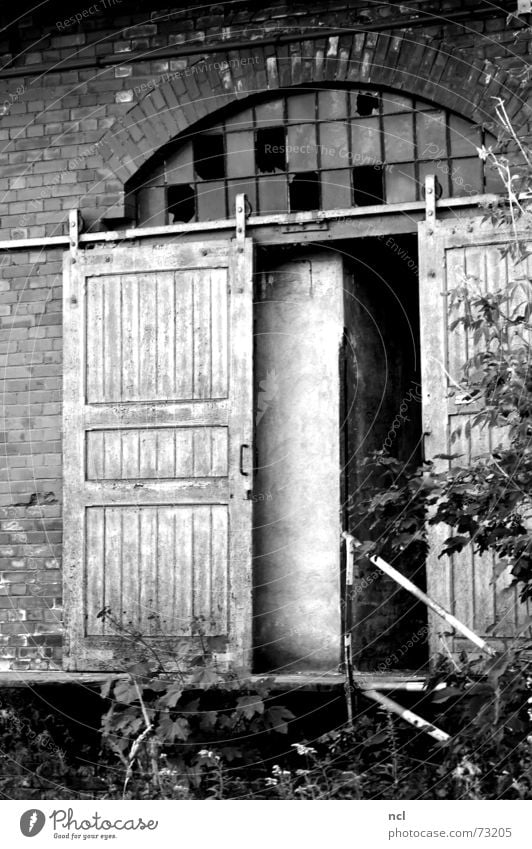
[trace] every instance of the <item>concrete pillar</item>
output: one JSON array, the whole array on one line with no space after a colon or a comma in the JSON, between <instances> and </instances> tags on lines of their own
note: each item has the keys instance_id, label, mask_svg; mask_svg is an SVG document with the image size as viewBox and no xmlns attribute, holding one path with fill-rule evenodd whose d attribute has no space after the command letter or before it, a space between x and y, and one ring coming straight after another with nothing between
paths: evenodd
<instances>
[{"instance_id":1,"label":"concrete pillar","mask_svg":"<svg viewBox=\"0 0 532 849\"><path fill-rule=\"evenodd\" d=\"M341 256L325 252L301 255L264 274L262 293L255 309L256 437L258 467L254 484L254 617L255 663L257 670L281 671L335 669L340 661L341 629L340 600L340 415L339 356L343 327L343 285Z\"/></svg>"}]
</instances>

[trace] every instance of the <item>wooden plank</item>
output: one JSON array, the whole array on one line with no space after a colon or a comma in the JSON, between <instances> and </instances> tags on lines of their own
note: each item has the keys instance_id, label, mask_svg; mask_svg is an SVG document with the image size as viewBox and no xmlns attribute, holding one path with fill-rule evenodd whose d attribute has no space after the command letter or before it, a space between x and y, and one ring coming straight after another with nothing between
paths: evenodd
<instances>
[{"instance_id":1,"label":"wooden plank","mask_svg":"<svg viewBox=\"0 0 532 849\"><path fill-rule=\"evenodd\" d=\"M228 332L228 296L226 275L220 271L212 271L211 276L211 299L212 307L211 312L212 380L211 394L213 398L226 398L228 393L228 349L229 345Z\"/></svg>"},{"instance_id":2,"label":"wooden plank","mask_svg":"<svg viewBox=\"0 0 532 849\"><path fill-rule=\"evenodd\" d=\"M123 508L122 521L123 530L122 547L122 607L124 612L123 617L124 624L129 628L130 621L134 628L139 621L140 606L139 602L140 590L140 576L139 572L140 556L140 510L133 507Z\"/></svg>"},{"instance_id":3,"label":"wooden plank","mask_svg":"<svg viewBox=\"0 0 532 849\"><path fill-rule=\"evenodd\" d=\"M136 275L125 275L121 277L122 295L122 325L121 329L122 345L122 396L125 401L140 400L139 387L139 358L140 354L139 343L139 326L140 322L139 311L139 302L138 281Z\"/></svg>"},{"instance_id":4,"label":"wooden plank","mask_svg":"<svg viewBox=\"0 0 532 849\"><path fill-rule=\"evenodd\" d=\"M191 399L193 395L194 360L193 343L193 305L194 301L193 278L190 273L179 272L175 274L175 329L174 333L176 342L175 361L175 397L179 399Z\"/></svg>"},{"instance_id":5,"label":"wooden plank","mask_svg":"<svg viewBox=\"0 0 532 849\"><path fill-rule=\"evenodd\" d=\"M156 571L158 592L157 609L163 634L172 635L177 634L175 619L175 609L173 593L174 589L174 576L176 559L175 536L175 527L176 507L157 507L158 520L157 559L154 565Z\"/></svg>"},{"instance_id":6,"label":"wooden plank","mask_svg":"<svg viewBox=\"0 0 532 849\"><path fill-rule=\"evenodd\" d=\"M226 476L228 472L228 432L227 428L217 427L215 428L210 428L211 442L211 476Z\"/></svg>"},{"instance_id":7,"label":"wooden plank","mask_svg":"<svg viewBox=\"0 0 532 849\"><path fill-rule=\"evenodd\" d=\"M156 566L157 551L156 530L156 508L143 506L139 511L140 517L140 557L139 592L140 604L139 627L142 633L148 635L156 633L156 624L153 619L153 615L157 613L157 588L154 578L154 570Z\"/></svg>"},{"instance_id":8,"label":"wooden plank","mask_svg":"<svg viewBox=\"0 0 532 849\"><path fill-rule=\"evenodd\" d=\"M122 470L121 447L120 433L117 431L102 431L103 439L103 473L102 477L105 479L116 479L118 480L122 478Z\"/></svg>"},{"instance_id":9,"label":"wooden plank","mask_svg":"<svg viewBox=\"0 0 532 849\"><path fill-rule=\"evenodd\" d=\"M163 400L158 398L157 393L156 375L157 369L157 333L156 280L153 276L137 279L139 306L140 328L139 351L140 355L139 378L139 393L141 401Z\"/></svg>"},{"instance_id":10,"label":"wooden plank","mask_svg":"<svg viewBox=\"0 0 532 849\"><path fill-rule=\"evenodd\" d=\"M211 438L209 428L194 428L193 435L193 477L209 477L211 468Z\"/></svg>"},{"instance_id":11,"label":"wooden plank","mask_svg":"<svg viewBox=\"0 0 532 849\"><path fill-rule=\"evenodd\" d=\"M87 464L87 478L93 480L99 480L104 479L105 475L104 460L104 432L99 431L95 432L87 432L86 439L87 446L86 450Z\"/></svg>"},{"instance_id":12,"label":"wooden plank","mask_svg":"<svg viewBox=\"0 0 532 849\"><path fill-rule=\"evenodd\" d=\"M65 295L67 336L64 350L73 370L66 381L65 434L65 491L69 496L65 511L65 546L72 580L65 597L75 599L68 624L70 644L68 665L72 669L114 669L132 650L96 613L107 604L115 617L156 640L159 630L157 614L179 652L195 650L191 626L194 606L205 619L206 640L225 637L239 667L249 662L251 627L251 503L245 495L250 483L238 470L240 443L252 443L251 345L252 247L249 241L238 247L191 245L161 248L154 245L120 247L91 256L79 252L76 272L69 281L70 261L65 261ZM87 302L72 297L90 280L91 317L95 317L100 297L103 331L98 350L101 355L101 376L95 351L97 338L91 344L91 398L84 398L83 376L86 372L83 347ZM89 552L92 585L84 580L85 515L91 516ZM229 308L232 335L239 349L228 358ZM85 615L95 633L85 634ZM200 397L194 400L194 377Z\"/></svg>"},{"instance_id":13,"label":"wooden plank","mask_svg":"<svg viewBox=\"0 0 532 849\"><path fill-rule=\"evenodd\" d=\"M223 506L211 506L212 531L211 578L212 605L211 610L211 633L216 634L227 634L228 624L228 524L227 508Z\"/></svg>"},{"instance_id":14,"label":"wooden plank","mask_svg":"<svg viewBox=\"0 0 532 849\"><path fill-rule=\"evenodd\" d=\"M444 390L446 379L443 370L447 357L446 329L447 325L446 276L444 245L440 231L432 225L423 223L419 229L420 311L420 332L422 403L422 422L424 438L425 458L431 459L440 453L448 453L449 438L447 408ZM436 557L448 535L448 529L441 525L429 526L428 536L430 543L426 564L428 595L438 601L445 609L453 611L452 574L449 563ZM442 649L443 634L446 630L433 611L428 611L430 657L434 659ZM448 462L434 459L435 468L443 470L448 467Z\"/></svg>"},{"instance_id":15,"label":"wooden plank","mask_svg":"<svg viewBox=\"0 0 532 849\"><path fill-rule=\"evenodd\" d=\"M463 552L451 558L453 603L452 610L455 616L465 624L473 628L474 620L474 560L472 546L468 546ZM463 454L463 460L458 460L458 464L468 465L470 461L470 439L464 435L465 423L463 422L460 436L456 438L452 448L453 453Z\"/></svg>"},{"instance_id":16,"label":"wooden plank","mask_svg":"<svg viewBox=\"0 0 532 849\"><path fill-rule=\"evenodd\" d=\"M103 508L92 508L87 510L86 517L85 579L86 589L87 635L104 635L103 618L97 618L97 614L103 608L104 588L104 563L105 559L103 525Z\"/></svg>"},{"instance_id":17,"label":"wooden plank","mask_svg":"<svg viewBox=\"0 0 532 849\"><path fill-rule=\"evenodd\" d=\"M87 432L87 480L127 480L220 477L227 476L227 428L212 426L197 427L120 429L116 428Z\"/></svg>"},{"instance_id":18,"label":"wooden plank","mask_svg":"<svg viewBox=\"0 0 532 849\"><path fill-rule=\"evenodd\" d=\"M103 343L104 355L103 359L104 373L104 392L102 400L109 401L120 401L122 397L122 389L121 385L122 373L121 298L121 278L108 277L101 281L103 292L103 332L104 336ZM92 343L89 348L90 354L95 354L94 348L96 344Z\"/></svg>"},{"instance_id":19,"label":"wooden plank","mask_svg":"<svg viewBox=\"0 0 532 849\"><path fill-rule=\"evenodd\" d=\"M210 479L202 479L150 480L142 479L142 485L131 481L118 482L113 480L87 481L80 495L80 502L89 505L99 504L103 501L108 504L119 504L124 502L152 504L156 504L161 502L181 504L197 502L201 504L210 503L225 503L228 499L230 491L230 486L226 478Z\"/></svg>"},{"instance_id":20,"label":"wooden plank","mask_svg":"<svg viewBox=\"0 0 532 849\"><path fill-rule=\"evenodd\" d=\"M86 278L79 263L73 264L68 253L63 262L63 460L64 475L63 480L63 587L65 626L64 665L67 670L81 669L85 630L86 592L85 583L85 512L82 502L85 468L85 443L82 414L85 393L86 357L85 335L86 317Z\"/></svg>"},{"instance_id":21,"label":"wooden plank","mask_svg":"<svg viewBox=\"0 0 532 849\"><path fill-rule=\"evenodd\" d=\"M242 444L253 445L252 386L253 338L252 296L253 288L253 247L251 241L247 239L240 244L232 243L230 259L231 322L230 327L231 349L231 393L229 457L230 517L229 561L231 565L230 586L230 620L232 653L235 665L245 669L251 669L251 626L252 616L251 597L252 501L247 498L252 486L252 478L240 475L240 448Z\"/></svg>"},{"instance_id":22,"label":"wooden plank","mask_svg":"<svg viewBox=\"0 0 532 849\"><path fill-rule=\"evenodd\" d=\"M180 424L209 425L228 425L231 404L224 399L217 402L210 400L198 401L193 404L174 403L126 404L110 404L105 407L99 405L86 407L84 412L86 428L117 427L139 427L153 425L159 426Z\"/></svg>"},{"instance_id":23,"label":"wooden plank","mask_svg":"<svg viewBox=\"0 0 532 849\"><path fill-rule=\"evenodd\" d=\"M105 391L104 380L104 359L105 355L104 336L104 311L103 288L99 280L89 279L87 283L87 319L86 336L87 340L86 383L86 391L88 402L103 400Z\"/></svg>"},{"instance_id":24,"label":"wooden plank","mask_svg":"<svg viewBox=\"0 0 532 849\"><path fill-rule=\"evenodd\" d=\"M145 480L157 478L157 429L144 428L140 433L140 437L139 441L140 447L140 457L139 461L140 471L140 478Z\"/></svg>"},{"instance_id":25,"label":"wooden plank","mask_svg":"<svg viewBox=\"0 0 532 849\"><path fill-rule=\"evenodd\" d=\"M122 479L127 479L134 480L140 478L140 431L130 429L120 430L122 461Z\"/></svg>"},{"instance_id":26,"label":"wooden plank","mask_svg":"<svg viewBox=\"0 0 532 849\"><path fill-rule=\"evenodd\" d=\"M190 478L194 477L194 469L193 440L195 429L191 427L187 428L175 428L174 434L175 446L175 457L174 461L175 469L175 477L179 477Z\"/></svg>"},{"instance_id":27,"label":"wooden plank","mask_svg":"<svg viewBox=\"0 0 532 849\"><path fill-rule=\"evenodd\" d=\"M506 258L501 258L499 247L514 237L506 230L496 230L478 220L468 219L456 222L446 221L420 227L420 274L422 347L424 395L429 409L427 430L432 431L427 440L428 457L450 451L464 454L456 463L465 465L479 458L486 457L505 434L474 426L467 435L464 428L480 405L459 404L450 378L441 379L427 362L427 357L436 358L438 346L441 355L448 346L447 372L454 379L465 359L485 346L484 340L474 340L471 333L465 334L463 330L446 331L447 318L437 297L426 297L434 281L435 288L445 292L458 285L468 285L471 291L492 292L505 286L513 273ZM451 608L457 617L492 644L500 645L497 639L509 640L516 634L518 621L526 615L523 605L519 604L514 588L508 587L511 579L507 573L493 581L495 557L491 554L479 555L471 546L452 558L450 573L445 574L435 557L450 529L432 526L429 531L431 553L427 560L428 592L445 606ZM446 439L444 422L449 422L449 431L454 431L459 424L462 433L450 444ZM431 620L432 650L437 651L439 641L435 622ZM449 644L456 652L465 647L462 640L456 639ZM445 461L436 461L437 468L445 468Z\"/></svg>"},{"instance_id":28,"label":"wooden plank","mask_svg":"<svg viewBox=\"0 0 532 849\"><path fill-rule=\"evenodd\" d=\"M210 612L211 606L210 602L211 582L210 566L211 552L211 533L210 506L201 507L197 506L193 510L193 617L201 620L204 633L210 633Z\"/></svg>"},{"instance_id":29,"label":"wooden plank","mask_svg":"<svg viewBox=\"0 0 532 849\"><path fill-rule=\"evenodd\" d=\"M210 277L203 274L195 273L193 284L193 320L194 372L193 397L199 399L211 397L211 298Z\"/></svg>"},{"instance_id":30,"label":"wooden plank","mask_svg":"<svg viewBox=\"0 0 532 849\"><path fill-rule=\"evenodd\" d=\"M160 274L157 278L157 351L156 356L158 365L157 376L157 384L155 397L167 399L175 398L175 379L176 375L175 354L175 283L174 274Z\"/></svg>"},{"instance_id":31,"label":"wooden plank","mask_svg":"<svg viewBox=\"0 0 532 849\"><path fill-rule=\"evenodd\" d=\"M103 511L104 563L104 576L102 605L101 603L99 610L104 606L110 609L112 615L118 622L122 622L123 607L122 590L122 547L123 541L122 512L119 507L106 507ZM104 633L109 634L115 633L111 625L104 619Z\"/></svg>"},{"instance_id":32,"label":"wooden plank","mask_svg":"<svg viewBox=\"0 0 532 849\"><path fill-rule=\"evenodd\" d=\"M176 528L175 545L176 555L174 568L175 572L174 583L174 615L177 629L180 634L190 634L193 613L192 606L193 593L192 576L194 564L193 555L194 542L193 537L193 525L192 508L184 507L176 513Z\"/></svg>"},{"instance_id":33,"label":"wooden plank","mask_svg":"<svg viewBox=\"0 0 532 849\"><path fill-rule=\"evenodd\" d=\"M176 246L171 244L154 246L124 247L124 240L118 249L114 246L104 246L84 254L83 261L90 275L99 274L106 275L111 272L111 265L113 274L141 274L178 269L209 269L228 266L228 248L227 241L210 241L205 243L189 242Z\"/></svg>"},{"instance_id":34,"label":"wooden plank","mask_svg":"<svg viewBox=\"0 0 532 849\"><path fill-rule=\"evenodd\" d=\"M174 432L169 429L157 428L157 479L170 479L175 477L175 445Z\"/></svg>"},{"instance_id":35,"label":"wooden plank","mask_svg":"<svg viewBox=\"0 0 532 849\"><path fill-rule=\"evenodd\" d=\"M448 335L447 356L446 368L454 383L450 382L449 378L446 379L447 390L452 393L451 398L461 394L456 384L461 384L463 380L463 367L468 355L468 345L467 334L460 323L452 332L448 329L451 321L463 316L464 310L463 306L445 317L445 324ZM449 290L465 284L466 265L465 253L463 249L458 248L451 251L447 251L445 260L447 273L446 286L447 298Z\"/></svg>"}]
</instances>

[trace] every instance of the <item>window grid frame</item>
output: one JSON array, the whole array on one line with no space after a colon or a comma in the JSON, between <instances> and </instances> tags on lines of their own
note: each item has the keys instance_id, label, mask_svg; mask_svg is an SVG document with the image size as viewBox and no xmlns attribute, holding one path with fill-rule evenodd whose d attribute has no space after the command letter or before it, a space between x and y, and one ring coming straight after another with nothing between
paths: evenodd
<instances>
[{"instance_id":1,"label":"window grid frame","mask_svg":"<svg viewBox=\"0 0 532 849\"><path fill-rule=\"evenodd\" d=\"M427 103L414 96L410 98L410 109L401 104L396 111L386 112L386 93L363 88L339 89L334 91L344 91L348 112L344 117L322 117L320 113L319 94L327 89L282 90L269 101L253 104L242 110L242 114L249 113L244 121L238 123L238 113L231 115L229 123L227 119L218 120L210 127L197 131L191 131L177 140L163 156L164 197L167 198L168 188L173 185L189 185L193 188L195 211L190 223L214 219L198 218L198 186L223 183L223 205L226 211L222 218L230 218L233 212L229 207L229 186L245 183L252 184L255 192L253 214L262 215L290 212L290 183L296 174L315 170L319 176L319 209L323 209L323 191L322 174L340 171L349 171L350 207L354 207L354 170L361 166L381 166L385 200L374 205L387 206L388 179L394 168L413 167L415 193L408 201L419 201L423 199L423 187L420 181L420 166L433 161L444 167L450 193L441 196L451 198L463 196L453 180L453 163L473 159L473 155L452 156L452 139L451 116L456 114L447 109ZM286 170L274 174L258 173L256 166L253 174L227 177L227 135L246 132L252 133L255 144L257 130L275 126L283 130L284 136ZM195 179L191 181L167 181L166 159L181 147L190 144L193 157L193 140L200 132L210 133L219 127L223 138L224 176L214 180L203 179L197 176L192 158L192 166ZM317 167L298 170L291 169L287 147L288 127L296 125L315 127L317 153L316 158ZM391 118L408 114L412 116L412 137L413 159L396 162L386 160L385 128ZM443 112L445 119L445 156L420 159L419 132L417 114ZM352 126L369 118L378 118L379 152L381 158L355 165ZM347 157L335 168L323 167L322 124L344 124L347 131ZM272 212L262 209L259 192L260 180L271 176L283 179L285 184L284 201L286 208ZM313 120L289 118L289 98L313 94ZM261 121L256 115L262 104L282 100L282 125ZM378 113L367 116L356 115L356 99L359 94L370 94L379 99ZM470 126L477 131L479 144L483 145L489 135L485 129L471 122ZM487 178L484 165L480 170L481 179L478 194L484 193L486 186ZM137 193L150 183L153 188L153 177L148 176L141 186L136 189ZM166 223L171 223L169 210L166 202L165 217ZM456 115L459 119L468 121L461 116Z\"/></svg>"}]
</instances>

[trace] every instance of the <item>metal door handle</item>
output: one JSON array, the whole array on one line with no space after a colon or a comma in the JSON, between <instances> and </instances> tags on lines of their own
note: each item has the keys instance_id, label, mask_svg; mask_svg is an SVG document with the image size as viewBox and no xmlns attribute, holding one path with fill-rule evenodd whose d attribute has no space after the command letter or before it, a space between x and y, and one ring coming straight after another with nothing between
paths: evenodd
<instances>
[{"instance_id":1,"label":"metal door handle","mask_svg":"<svg viewBox=\"0 0 532 849\"><path fill-rule=\"evenodd\" d=\"M249 476L249 472L244 471L243 465L244 455L244 451L246 448L250 448L250 444L241 444L240 449L240 455L239 466L240 474L244 476Z\"/></svg>"}]
</instances>

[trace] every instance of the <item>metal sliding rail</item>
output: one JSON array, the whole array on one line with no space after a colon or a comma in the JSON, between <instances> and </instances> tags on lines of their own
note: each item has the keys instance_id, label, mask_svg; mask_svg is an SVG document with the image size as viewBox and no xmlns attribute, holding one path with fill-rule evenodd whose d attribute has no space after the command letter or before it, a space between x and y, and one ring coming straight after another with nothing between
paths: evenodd
<instances>
[{"instance_id":1,"label":"metal sliding rail","mask_svg":"<svg viewBox=\"0 0 532 849\"><path fill-rule=\"evenodd\" d=\"M386 218L396 215L422 214L426 208L425 201L412 202L320 211L314 211L269 215L252 215L246 218L246 229L259 231L262 227L294 227L294 240L297 240L298 228L321 224L335 224L363 219L369 219L368 223L377 216ZM79 244L87 246L138 239L232 230L236 229L236 217L211 221L164 225L153 227L130 227L123 230L115 230L91 232L79 232ZM42 247L54 247L67 246L71 243L68 233L55 236L0 240L0 251L32 249ZM498 201L499 196L494 194L481 194L460 198L449 198L436 201L435 206L438 211L452 211L484 205Z\"/></svg>"}]
</instances>

